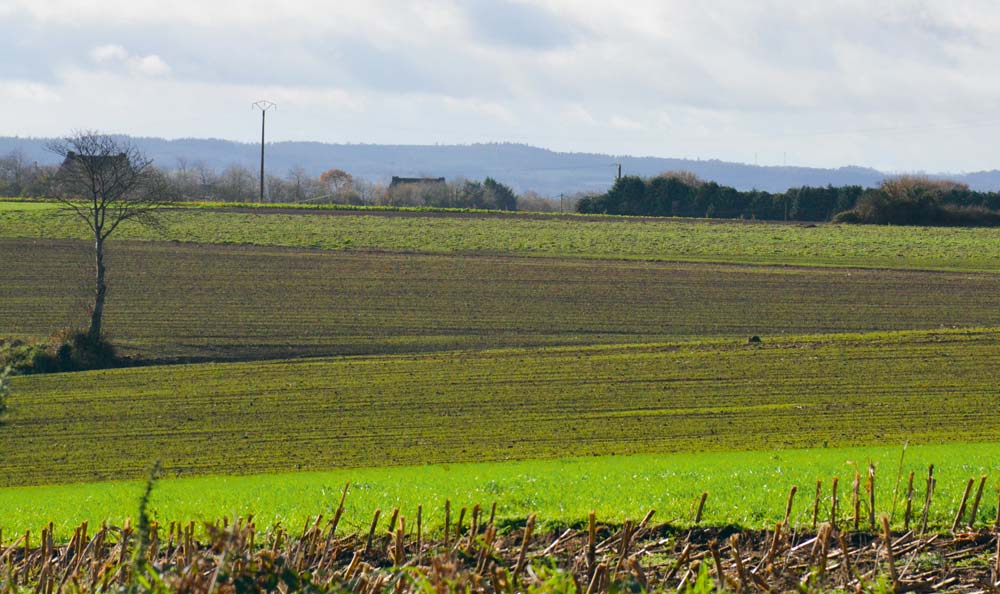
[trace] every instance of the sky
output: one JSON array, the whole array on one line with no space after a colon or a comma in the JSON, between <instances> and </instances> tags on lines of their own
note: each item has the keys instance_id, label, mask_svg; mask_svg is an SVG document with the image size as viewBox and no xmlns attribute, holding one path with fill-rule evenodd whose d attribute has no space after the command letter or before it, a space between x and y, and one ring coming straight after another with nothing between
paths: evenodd
<instances>
[{"instance_id":1,"label":"sky","mask_svg":"<svg viewBox=\"0 0 1000 594\"><path fill-rule=\"evenodd\" d=\"M961 172L1000 168L1000 151L994 150L1000 119L1000 4L993 0L628 0L624 2L577 0L281 1L177 0L0 0L0 136L59 136L81 129L145 136L259 139L260 116L250 104L264 98L279 106L268 114L268 139L391 144L514 142L567 151L724 160L765 165L869 166L888 171Z\"/></svg>"}]
</instances>

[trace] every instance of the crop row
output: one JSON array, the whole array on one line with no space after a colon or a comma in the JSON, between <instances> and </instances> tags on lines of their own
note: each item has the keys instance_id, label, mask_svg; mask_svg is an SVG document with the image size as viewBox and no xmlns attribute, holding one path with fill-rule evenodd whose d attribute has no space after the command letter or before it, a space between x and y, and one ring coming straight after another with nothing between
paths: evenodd
<instances>
[{"instance_id":1,"label":"crop row","mask_svg":"<svg viewBox=\"0 0 1000 594\"><path fill-rule=\"evenodd\" d=\"M1000 361L996 330L774 340L760 347L719 343L453 352L422 355L173 366L14 378L12 411L0 439L0 485L102 480L141 476L157 458L171 475L227 474L590 455L864 445L875 443L938 443L994 440L1000 431L998 384Z\"/></svg>"},{"instance_id":2,"label":"crop row","mask_svg":"<svg viewBox=\"0 0 1000 594\"><path fill-rule=\"evenodd\" d=\"M118 231L118 238L175 240L187 242L253 244L343 250L378 250L445 253L481 253L667 261L708 261L744 263L997 271L1000 260L1000 229L969 229L833 225L802 225L639 219L609 220L603 217L506 217L475 214L442 216L437 213L420 213L309 211L278 211L270 209L232 211L202 208L198 209L173 209L162 213L166 231L126 225ZM57 209L0 211L0 237L52 239L88 237L83 223Z\"/></svg>"},{"instance_id":3,"label":"crop row","mask_svg":"<svg viewBox=\"0 0 1000 594\"><path fill-rule=\"evenodd\" d=\"M116 242L110 247L110 290L105 325L113 341L131 354L140 353L148 359L193 358L218 360L574 344L657 342L713 336L745 341L751 334L769 338L789 334L881 331L1000 325L1000 276L991 274L731 265L699 263L616 262L597 260L319 251L247 246L220 246L153 242ZM84 322L91 289L89 245L76 241L0 240L0 250L4 255L4 281L0 286L0 336L44 337L57 329Z\"/></svg>"}]
</instances>

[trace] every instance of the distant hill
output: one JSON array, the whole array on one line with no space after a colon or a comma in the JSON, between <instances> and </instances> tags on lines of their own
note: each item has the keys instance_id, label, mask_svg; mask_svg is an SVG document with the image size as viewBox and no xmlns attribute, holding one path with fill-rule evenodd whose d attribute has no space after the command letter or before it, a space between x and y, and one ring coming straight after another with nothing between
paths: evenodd
<instances>
[{"instance_id":1,"label":"distant hill","mask_svg":"<svg viewBox=\"0 0 1000 594\"><path fill-rule=\"evenodd\" d=\"M490 176L521 191L532 190L550 196L581 191L605 191L613 181L620 162L624 173L651 176L668 170L688 170L702 178L743 190L757 189L778 192L801 186L877 185L886 174L870 168L850 167L830 169L784 166L758 166L720 161L557 152L521 144L419 145L328 144L316 142L276 142L268 145L266 163L269 172L282 176L297 165L313 176L331 168L338 168L372 181L387 182L393 175L480 179ZM180 158L190 163L199 161L212 168L220 170L234 163L256 170L259 162L259 145L214 139L189 139L133 138L135 142L161 167L174 168ZM19 148L28 159L44 163L57 163L56 156L46 151L44 138L0 137L0 156ZM939 176L967 183L975 190L992 191L1000 190L1000 171L992 170L967 174Z\"/></svg>"}]
</instances>

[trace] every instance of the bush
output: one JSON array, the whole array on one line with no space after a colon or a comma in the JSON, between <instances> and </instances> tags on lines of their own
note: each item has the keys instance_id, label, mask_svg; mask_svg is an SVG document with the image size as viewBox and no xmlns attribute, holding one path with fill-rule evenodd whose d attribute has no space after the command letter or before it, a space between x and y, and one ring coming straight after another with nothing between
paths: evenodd
<instances>
[{"instance_id":1,"label":"bush","mask_svg":"<svg viewBox=\"0 0 1000 594\"><path fill-rule=\"evenodd\" d=\"M8 405L7 401L9 396L10 388L10 375L13 373L11 367L7 366L0 373L0 421L1 423L8 410Z\"/></svg>"},{"instance_id":2,"label":"bush","mask_svg":"<svg viewBox=\"0 0 1000 594\"><path fill-rule=\"evenodd\" d=\"M10 368L12 373L17 374L50 373L108 368L122 364L123 360L118 357L112 344L103 338L92 339L87 332L78 330L65 330L54 335L46 342L28 342L17 340L0 340L0 367Z\"/></svg>"},{"instance_id":3,"label":"bush","mask_svg":"<svg viewBox=\"0 0 1000 594\"><path fill-rule=\"evenodd\" d=\"M832 220L833 223L856 224L861 224L865 223L860 214L855 210L849 210L836 214Z\"/></svg>"},{"instance_id":4,"label":"bush","mask_svg":"<svg viewBox=\"0 0 1000 594\"><path fill-rule=\"evenodd\" d=\"M560 210L560 199L550 199L530 191L521 195L516 198L516 207L518 211L525 212L554 212ZM567 200L564 197L563 201Z\"/></svg>"},{"instance_id":5,"label":"bush","mask_svg":"<svg viewBox=\"0 0 1000 594\"><path fill-rule=\"evenodd\" d=\"M854 209L839 213L832 220L837 223L911 225L940 226L1000 226L1000 212L981 207L961 206L939 202L933 195L924 194L910 198L897 198L877 189L864 194Z\"/></svg>"},{"instance_id":6,"label":"bush","mask_svg":"<svg viewBox=\"0 0 1000 594\"><path fill-rule=\"evenodd\" d=\"M943 207L943 214L946 224L954 226L1000 226L1000 211L992 210L984 207L972 206L957 206L948 204Z\"/></svg>"},{"instance_id":7,"label":"bush","mask_svg":"<svg viewBox=\"0 0 1000 594\"><path fill-rule=\"evenodd\" d=\"M0 367L9 368L13 374L26 373L31 373L35 366L35 360L46 353L50 347L48 343L27 342L18 340L6 340L0 339Z\"/></svg>"},{"instance_id":8,"label":"bush","mask_svg":"<svg viewBox=\"0 0 1000 594\"><path fill-rule=\"evenodd\" d=\"M1000 226L1000 213L981 206L973 206L956 201L961 195L969 193L969 187L951 181L934 179L921 176L899 176L887 179L877 189L865 191L853 209L839 214L834 218L834 222L873 224L946 226Z\"/></svg>"}]
</instances>

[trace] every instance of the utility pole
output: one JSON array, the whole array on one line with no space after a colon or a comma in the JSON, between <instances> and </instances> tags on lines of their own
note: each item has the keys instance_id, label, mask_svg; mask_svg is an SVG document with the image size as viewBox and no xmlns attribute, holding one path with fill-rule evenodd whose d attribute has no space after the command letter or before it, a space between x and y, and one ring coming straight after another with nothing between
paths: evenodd
<instances>
[{"instance_id":1,"label":"utility pole","mask_svg":"<svg viewBox=\"0 0 1000 594\"><path fill-rule=\"evenodd\" d=\"M260 169L260 195L259 202L264 203L265 185L264 152L265 148L265 120L267 111L277 108L277 104L266 100L261 100L252 104L252 108L260 110L262 115L261 130L261 146Z\"/></svg>"}]
</instances>

